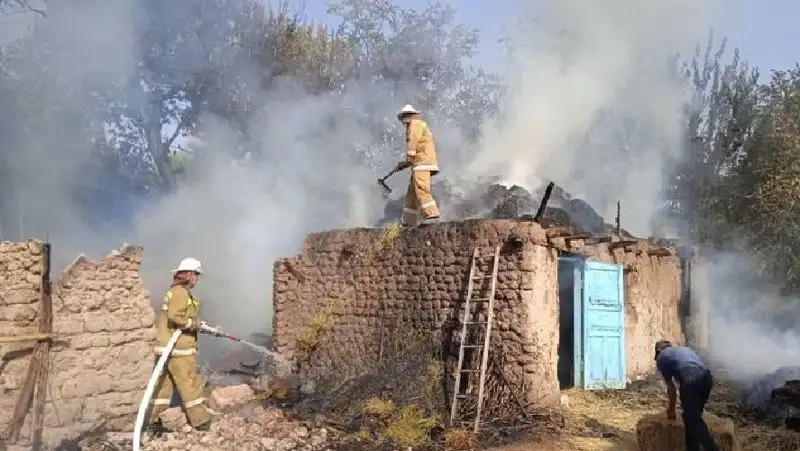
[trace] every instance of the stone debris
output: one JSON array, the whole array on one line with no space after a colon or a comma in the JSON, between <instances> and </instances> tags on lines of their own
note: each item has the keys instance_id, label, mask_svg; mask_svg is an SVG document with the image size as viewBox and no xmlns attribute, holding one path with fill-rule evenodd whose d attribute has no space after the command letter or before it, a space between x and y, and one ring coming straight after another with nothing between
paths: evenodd
<instances>
[{"instance_id":1,"label":"stone debris","mask_svg":"<svg viewBox=\"0 0 800 451\"><path fill-rule=\"evenodd\" d=\"M224 410L245 404L255 399L255 394L252 388L245 384L225 387L220 387L213 390L209 399L211 406L218 410Z\"/></svg>"},{"instance_id":2,"label":"stone debris","mask_svg":"<svg viewBox=\"0 0 800 451\"><path fill-rule=\"evenodd\" d=\"M266 409L260 406L248 406L240 411L222 416L211 428L208 432L195 431L185 424L178 429L148 441L143 447L143 451L216 451L220 450L255 451L290 451L294 450L313 451L330 449L334 434L324 427L312 428L276 409Z\"/></svg>"}]
</instances>

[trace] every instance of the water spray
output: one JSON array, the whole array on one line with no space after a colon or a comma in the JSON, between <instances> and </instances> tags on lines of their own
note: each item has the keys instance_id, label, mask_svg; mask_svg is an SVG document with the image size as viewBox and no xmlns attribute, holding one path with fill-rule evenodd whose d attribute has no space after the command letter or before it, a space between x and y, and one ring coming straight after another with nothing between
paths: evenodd
<instances>
[{"instance_id":1,"label":"water spray","mask_svg":"<svg viewBox=\"0 0 800 451\"><path fill-rule=\"evenodd\" d=\"M238 343L242 344L267 357L271 358L276 365L282 367L282 369L290 369L290 364L281 355L276 352L270 350L264 346L258 345L252 342L233 335L222 332L219 328L215 328L207 326L201 326L201 332L205 333L209 335L226 339Z\"/></svg>"}]
</instances>

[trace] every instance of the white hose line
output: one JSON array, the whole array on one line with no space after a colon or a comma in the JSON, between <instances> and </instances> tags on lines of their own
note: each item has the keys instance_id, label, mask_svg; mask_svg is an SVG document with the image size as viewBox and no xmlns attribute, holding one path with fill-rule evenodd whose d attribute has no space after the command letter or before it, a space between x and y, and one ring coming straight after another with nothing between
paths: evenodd
<instances>
[{"instance_id":1,"label":"white hose line","mask_svg":"<svg viewBox=\"0 0 800 451\"><path fill-rule=\"evenodd\" d=\"M142 430L144 426L144 422L155 387L167 361L170 356L176 342L182 333L182 330L176 330L171 337L157 362L147 386L142 400L139 406L133 434L133 451L139 451L141 443Z\"/></svg>"}]
</instances>

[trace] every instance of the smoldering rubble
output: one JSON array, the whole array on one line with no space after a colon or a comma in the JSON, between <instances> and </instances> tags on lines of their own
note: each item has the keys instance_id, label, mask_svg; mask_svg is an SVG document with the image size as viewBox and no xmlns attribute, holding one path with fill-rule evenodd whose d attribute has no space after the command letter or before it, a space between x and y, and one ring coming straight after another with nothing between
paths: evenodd
<instances>
[{"instance_id":1,"label":"smoldering rubble","mask_svg":"<svg viewBox=\"0 0 800 451\"><path fill-rule=\"evenodd\" d=\"M446 178L433 184L432 189L435 198L440 206L444 220L455 221L473 219L510 219L533 220L544 196L546 187L542 186L532 192L518 185L507 187L501 184L495 179L478 180L468 191L459 191ZM599 235L615 233L616 226L609 223L590 205L582 199L573 196L562 187L555 184L541 221L542 227L569 227L580 233ZM398 221L402 214L403 206L403 195L387 201L383 216L377 225L382 226ZM618 231L622 236L631 237L630 233L622 228Z\"/></svg>"}]
</instances>

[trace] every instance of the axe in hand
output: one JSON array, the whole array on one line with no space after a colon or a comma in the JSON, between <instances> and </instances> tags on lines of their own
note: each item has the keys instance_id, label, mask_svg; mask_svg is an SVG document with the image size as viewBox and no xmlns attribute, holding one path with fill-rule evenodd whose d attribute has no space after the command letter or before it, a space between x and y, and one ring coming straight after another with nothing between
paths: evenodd
<instances>
[{"instance_id":1,"label":"axe in hand","mask_svg":"<svg viewBox=\"0 0 800 451\"><path fill-rule=\"evenodd\" d=\"M410 166L404 162L399 162L395 168L383 177L378 179L377 181L383 192L384 197L388 197L388 196L392 191L391 189L385 182L387 179L396 173L401 171L405 169Z\"/></svg>"}]
</instances>

